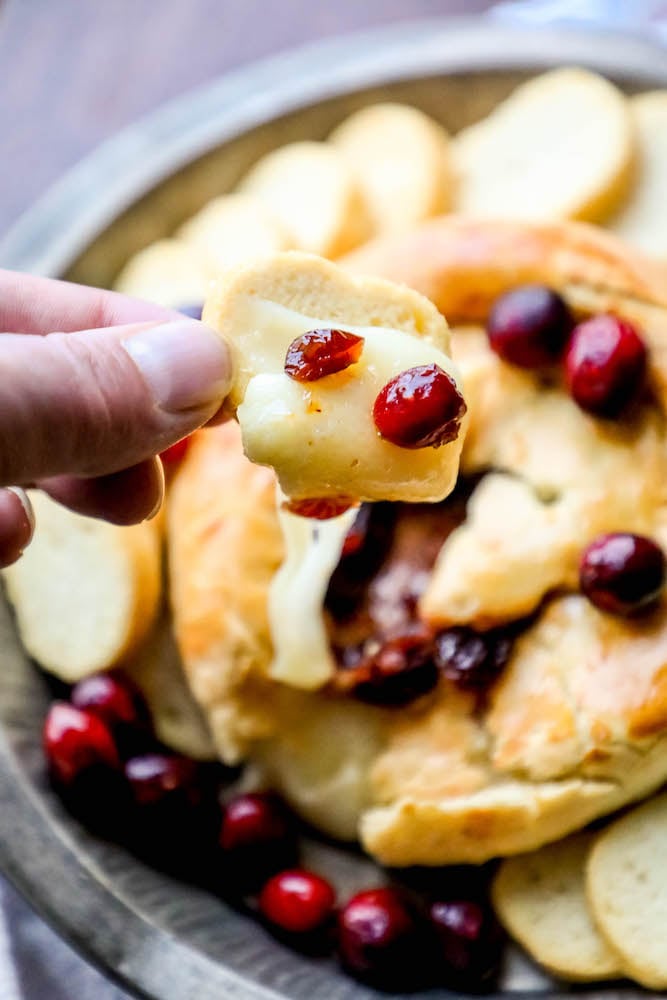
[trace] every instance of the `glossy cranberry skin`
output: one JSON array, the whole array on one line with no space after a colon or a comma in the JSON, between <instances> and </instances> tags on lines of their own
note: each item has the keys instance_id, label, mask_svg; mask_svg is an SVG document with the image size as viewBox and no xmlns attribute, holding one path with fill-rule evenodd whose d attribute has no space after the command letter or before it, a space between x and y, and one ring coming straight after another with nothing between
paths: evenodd
<instances>
[{"instance_id":1,"label":"glossy cranberry skin","mask_svg":"<svg viewBox=\"0 0 667 1000\"><path fill-rule=\"evenodd\" d=\"M43 745L50 772L54 781L63 786L71 785L88 769L102 767L115 770L120 766L119 756L111 731L104 721L96 715L63 702L54 702L50 707L45 720L43 732Z\"/></svg>"},{"instance_id":2,"label":"glossy cranberry skin","mask_svg":"<svg viewBox=\"0 0 667 1000\"><path fill-rule=\"evenodd\" d=\"M316 329L305 333L294 340L290 345L287 352L284 367L285 372L292 378L301 382L312 382L344 370L359 360L363 350L364 338L350 332L337 329Z\"/></svg>"},{"instance_id":3,"label":"glossy cranberry skin","mask_svg":"<svg viewBox=\"0 0 667 1000\"><path fill-rule=\"evenodd\" d=\"M538 369L553 365L560 357L573 324L571 313L561 296L546 286L534 284L518 287L502 295L495 302L487 320L487 332L491 349L504 360L516 366L529 369Z\"/></svg>"},{"instance_id":4,"label":"glossy cranberry skin","mask_svg":"<svg viewBox=\"0 0 667 1000\"><path fill-rule=\"evenodd\" d=\"M219 835L219 844L222 849L228 878L233 880L232 888L252 889L263 884L269 876L283 868L292 867L297 854L296 834L293 821L280 799L270 791L238 795L225 804Z\"/></svg>"},{"instance_id":5,"label":"glossy cranberry skin","mask_svg":"<svg viewBox=\"0 0 667 1000\"><path fill-rule=\"evenodd\" d=\"M201 789L197 780L197 764L188 758L174 754L149 753L131 758L125 763L125 774L131 788L134 801L138 807L151 807L161 805L178 797L185 807L195 807L201 802Z\"/></svg>"},{"instance_id":6,"label":"glossy cranberry skin","mask_svg":"<svg viewBox=\"0 0 667 1000\"><path fill-rule=\"evenodd\" d=\"M593 317L574 328L566 357L566 375L569 391L580 408L596 416L611 418L616 417L637 395L645 382L647 355L645 344L632 324L607 313Z\"/></svg>"},{"instance_id":7,"label":"glossy cranberry skin","mask_svg":"<svg viewBox=\"0 0 667 1000\"><path fill-rule=\"evenodd\" d=\"M196 320L201 320L203 309L203 303L193 303L189 304L181 305L178 310L182 314Z\"/></svg>"},{"instance_id":8,"label":"glossy cranberry skin","mask_svg":"<svg viewBox=\"0 0 667 1000\"><path fill-rule=\"evenodd\" d=\"M650 609L659 597L665 581L665 557L661 548L648 537L628 533L616 533L599 536L589 545L582 555L579 570L581 590L592 603L601 610L620 616L631 616Z\"/></svg>"},{"instance_id":9,"label":"glossy cranberry skin","mask_svg":"<svg viewBox=\"0 0 667 1000\"><path fill-rule=\"evenodd\" d=\"M451 986L464 984L471 988L481 985L497 974L502 952L503 934L488 904L470 900L455 900L434 901L429 910L430 923L434 933L435 963L439 979Z\"/></svg>"},{"instance_id":10,"label":"glossy cranberry skin","mask_svg":"<svg viewBox=\"0 0 667 1000\"><path fill-rule=\"evenodd\" d=\"M71 702L75 707L92 712L100 718L112 729L119 725L128 725L143 726L147 724L149 715L145 700L136 686L132 681L115 670L90 676L78 682L74 687L71 694Z\"/></svg>"},{"instance_id":11,"label":"glossy cranberry skin","mask_svg":"<svg viewBox=\"0 0 667 1000\"><path fill-rule=\"evenodd\" d=\"M160 453L160 458L169 472L182 462L189 448L192 438L188 436L177 442Z\"/></svg>"},{"instance_id":12,"label":"glossy cranberry skin","mask_svg":"<svg viewBox=\"0 0 667 1000\"><path fill-rule=\"evenodd\" d=\"M356 697L367 703L386 706L399 706L407 704L432 690L438 682L438 669L434 661L431 637L427 630L416 627L384 641L376 653L362 658L350 671L349 678L351 689ZM343 685L347 678L342 675Z\"/></svg>"},{"instance_id":13,"label":"glossy cranberry skin","mask_svg":"<svg viewBox=\"0 0 667 1000\"><path fill-rule=\"evenodd\" d=\"M423 964L419 959L424 953L424 937L413 909L402 892L394 888L378 888L361 892L352 897L340 911L338 917L338 952L343 967L356 977L377 985L397 988L420 985L423 973Z\"/></svg>"},{"instance_id":14,"label":"glossy cranberry skin","mask_svg":"<svg viewBox=\"0 0 667 1000\"><path fill-rule=\"evenodd\" d=\"M483 691L494 683L508 662L512 646L511 637L504 633L495 631L481 634L466 626L456 626L439 633L434 639L434 659L437 666L446 678L465 690Z\"/></svg>"},{"instance_id":15,"label":"glossy cranberry skin","mask_svg":"<svg viewBox=\"0 0 667 1000\"><path fill-rule=\"evenodd\" d=\"M466 411L466 405L453 379L436 364L414 367L398 374L381 389L374 403L373 417L376 428L382 438L397 446L408 449L439 447L458 438L461 423Z\"/></svg>"},{"instance_id":16,"label":"glossy cranberry skin","mask_svg":"<svg viewBox=\"0 0 667 1000\"><path fill-rule=\"evenodd\" d=\"M322 928L333 915L335 903L335 891L328 881L314 873L303 869L292 869L278 873L268 880L261 891L258 902L260 911L266 920L280 930L292 934L310 934Z\"/></svg>"}]
</instances>

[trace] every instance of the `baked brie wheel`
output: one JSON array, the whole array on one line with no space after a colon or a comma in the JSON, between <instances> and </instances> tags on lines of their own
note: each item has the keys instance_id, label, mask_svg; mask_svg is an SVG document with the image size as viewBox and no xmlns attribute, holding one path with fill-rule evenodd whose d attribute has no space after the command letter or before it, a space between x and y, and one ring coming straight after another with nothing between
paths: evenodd
<instances>
[{"instance_id":1,"label":"baked brie wheel","mask_svg":"<svg viewBox=\"0 0 667 1000\"><path fill-rule=\"evenodd\" d=\"M367 503L327 522L298 518L298 531L284 525L273 472L244 458L238 427L231 423L199 432L173 485L169 511L170 575L176 634L192 691L207 715L221 757L228 762L248 760L311 822L341 839L356 839L384 864L399 865L475 862L534 849L651 792L667 779L667 609L661 589L667 540L667 393L667 271L643 260L610 236L576 223L536 225L442 219L356 252L344 262L351 273L401 280L432 300L450 322L454 358L462 374L469 419L459 485L451 497L437 504ZM502 326L520 341L527 317L508 312L506 296L539 284L578 324L567 348L567 378L561 361L537 368L509 362ZM582 374L581 329L593 316L601 342L612 329L643 352L613 369L622 382L633 372L631 400L592 398Z\"/></svg>"}]
</instances>

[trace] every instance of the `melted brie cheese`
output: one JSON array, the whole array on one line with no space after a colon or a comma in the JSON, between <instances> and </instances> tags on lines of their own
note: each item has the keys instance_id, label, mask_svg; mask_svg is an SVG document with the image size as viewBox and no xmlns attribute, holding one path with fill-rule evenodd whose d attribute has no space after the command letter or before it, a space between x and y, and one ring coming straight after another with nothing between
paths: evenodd
<instances>
[{"instance_id":1,"label":"melted brie cheese","mask_svg":"<svg viewBox=\"0 0 667 1000\"><path fill-rule=\"evenodd\" d=\"M454 487L464 433L463 427L456 440L438 448L404 449L380 438L371 415L377 394L390 379L409 368L435 363L460 383L454 364L447 354L448 338L445 326L439 344L398 330L338 324L300 314L272 303L248 297L243 331L239 336L239 382L243 396L238 412L246 455L254 462L274 467L284 493L293 498L347 496L362 500L398 500L416 502L438 502ZM285 353L293 340L308 330L337 326L365 338L360 360L343 371L306 384L295 380L284 372Z\"/></svg>"},{"instance_id":2,"label":"melted brie cheese","mask_svg":"<svg viewBox=\"0 0 667 1000\"><path fill-rule=\"evenodd\" d=\"M293 686L310 690L320 687L333 675L335 664L330 648L323 613L324 601L330 578L339 560L347 533L356 516L356 509L350 509L340 516L324 521L313 520L289 513L279 505L279 519L285 541L285 559L272 581L269 592L269 618L274 654L268 673L273 679Z\"/></svg>"}]
</instances>

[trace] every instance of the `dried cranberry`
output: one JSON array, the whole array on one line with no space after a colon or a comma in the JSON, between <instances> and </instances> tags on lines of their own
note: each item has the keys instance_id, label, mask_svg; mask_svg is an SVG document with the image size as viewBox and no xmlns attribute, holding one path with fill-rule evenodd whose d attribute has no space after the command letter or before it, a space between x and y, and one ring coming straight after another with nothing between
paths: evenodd
<instances>
[{"instance_id":1,"label":"dried cranberry","mask_svg":"<svg viewBox=\"0 0 667 1000\"><path fill-rule=\"evenodd\" d=\"M487 321L487 332L492 350L504 360L522 368L534 369L552 365L560 357L572 326L572 316L562 297L546 286L533 284L518 287L500 296L493 305Z\"/></svg>"},{"instance_id":2,"label":"dried cranberry","mask_svg":"<svg viewBox=\"0 0 667 1000\"><path fill-rule=\"evenodd\" d=\"M396 888L378 888L361 892L352 897L338 915L338 941L339 957L344 968L356 977L380 986L390 986L394 989L411 988L421 985L424 971L423 961L425 938L414 910L405 894Z\"/></svg>"},{"instance_id":3,"label":"dried cranberry","mask_svg":"<svg viewBox=\"0 0 667 1000\"><path fill-rule=\"evenodd\" d=\"M318 498L284 501L283 508L295 515L318 520L327 520L339 516L348 510L354 505L355 501L346 497L334 497L330 498Z\"/></svg>"},{"instance_id":4,"label":"dried cranberry","mask_svg":"<svg viewBox=\"0 0 667 1000\"><path fill-rule=\"evenodd\" d=\"M177 310L184 315L196 320L201 320L203 309L203 303L195 303L182 305Z\"/></svg>"},{"instance_id":5,"label":"dried cranberry","mask_svg":"<svg viewBox=\"0 0 667 1000\"><path fill-rule=\"evenodd\" d=\"M453 379L436 364L413 367L395 376L382 389L375 400L373 414L375 425L381 437L397 446L410 449L429 447L439 447L456 439L459 434L461 422L466 411L466 405Z\"/></svg>"},{"instance_id":6,"label":"dried cranberry","mask_svg":"<svg viewBox=\"0 0 667 1000\"><path fill-rule=\"evenodd\" d=\"M281 869L292 865L297 855L296 835L294 824L282 802L273 793L246 793L237 796L229 801L224 808L218 841L226 859L227 878L234 883L233 888L247 889L261 885L269 876Z\"/></svg>"},{"instance_id":7,"label":"dried cranberry","mask_svg":"<svg viewBox=\"0 0 667 1000\"><path fill-rule=\"evenodd\" d=\"M266 920L282 931L294 934L309 934L323 927L333 914L335 902L335 891L327 880L309 871L302 869L292 869L277 873L265 883L259 897L259 909Z\"/></svg>"},{"instance_id":8,"label":"dried cranberry","mask_svg":"<svg viewBox=\"0 0 667 1000\"><path fill-rule=\"evenodd\" d=\"M352 333L338 329L316 329L305 333L292 341L287 352L284 369L291 378L303 382L311 382L346 369L359 360L364 346L364 338Z\"/></svg>"},{"instance_id":9,"label":"dried cranberry","mask_svg":"<svg viewBox=\"0 0 667 1000\"><path fill-rule=\"evenodd\" d=\"M53 702L47 714L43 731L44 749L52 778L59 784L66 786L71 784L87 769L100 766L118 770L120 763L117 748L109 728L101 718L89 711L85 711L64 702Z\"/></svg>"},{"instance_id":10,"label":"dried cranberry","mask_svg":"<svg viewBox=\"0 0 667 1000\"><path fill-rule=\"evenodd\" d=\"M456 626L441 632L434 639L434 659L437 666L447 678L466 690L483 690L494 682L505 666L510 656L512 645L511 637L506 633L497 631L479 633L468 627Z\"/></svg>"},{"instance_id":11,"label":"dried cranberry","mask_svg":"<svg viewBox=\"0 0 667 1000\"><path fill-rule=\"evenodd\" d=\"M581 590L594 605L604 611L623 616L629 616L648 609L657 601L665 581L665 557L661 548L649 538L631 533L615 533L600 536L589 545L581 558L579 572Z\"/></svg>"},{"instance_id":12,"label":"dried cranberry","mask_svg":"<svg viewBox=\"0 0 667 1000\"><path fill-rule=\"evenodd\" d=\"M636 397L644 382L647 362L646 347L635 328L631 324L612 315L604 314L593 317L575 328L568 349L566 360L566 374L570 393L576 402L583 410L601 417L616 417L626 405Z\"/></svg>"},{"instance_id":13,"label":"dried cranberry","mask_svg":"<svg viewBox=\"0 0 667 1000\"><path fill-rule=\"evenodd\" d=\"M169 469L173 468L183 460L188 450L192 438L188 436L177 442L160 453L160 459Z\"/></svg>"},{"instance_id":14,"label":"dried cranberry","mask_svg":"<svg viewBox=\"0 0 667 1000\"><path fill-rule=\"evenodd\" d=\"M377 651L364 657L347 675L343 673L339 678L341 687L351 689L355 696L365 702L378 705L397 706L406 704L431 691L438 683L438 669L434 661L431 635L427 629L416 627L384 641Z\"/></svg>"},{"instance_id":15,"label":"dried cranberry","mask_svg":"<svg viewBox=\"0 0 667 1000\"><path fill-rule=\"evenodd\" d=\"M502 952L503 934L489 906L478 901L454 899L434 902L430 908L429 914L435 940L435 965L440 978L449 986L465 984L469 988L478 987L496 975L498 971Z\"/></svg>"}]
</instances>

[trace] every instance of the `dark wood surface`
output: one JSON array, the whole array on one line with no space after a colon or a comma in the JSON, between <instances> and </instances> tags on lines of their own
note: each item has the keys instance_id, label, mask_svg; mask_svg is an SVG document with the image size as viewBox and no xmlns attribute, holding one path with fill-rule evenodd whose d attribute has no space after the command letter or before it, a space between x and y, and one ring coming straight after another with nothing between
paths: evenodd
<instances>
[{"instance_id":1,"label":"dark wood surface","mask_svg":"<svg viewBox=\"0 0 667 1000\"><path fill-rule=\"evenodd\" d=\"M4 0L0 0L0 153L1 157L0 234L71 164L116 130L164 101L248 61L311 40L402 19L476 13L490 6L489 0Z\"/></svg>"}]
</instances>

